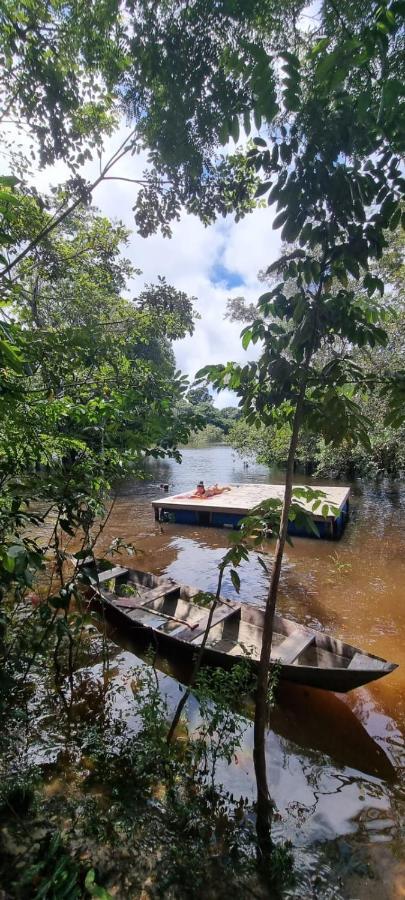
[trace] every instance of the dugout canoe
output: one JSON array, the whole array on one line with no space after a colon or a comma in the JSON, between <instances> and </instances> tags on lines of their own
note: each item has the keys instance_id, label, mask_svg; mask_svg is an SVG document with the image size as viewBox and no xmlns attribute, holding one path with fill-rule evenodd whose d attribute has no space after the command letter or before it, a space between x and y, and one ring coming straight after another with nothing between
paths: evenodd
<instances>
[{"instance_id":1,"label":"dugout canoe","mask_svg":"<svg viewBox=\"0 0 405 900\"><path fill-rule=\"evenodd\" d=\"M210 609L200 603L208 598L199 589L177 583L167 576L159 576L129 568L117 566L94 573L91 590L92 596L104 605L105 610L121 629L147 635L160 651L190 658L195 654L202 641ZM383 677L396 669L397 665L321 632L312 630L289 619L275 615L271 661L280 665L280 677L287 681L336 692L343 693ZM257 669L260 654L264 614L263 608L250 603L239 603L221 599L215 609L208 639L204 651L204 662L226 668L243 659L248 659L253 668Z\"/></svg>"}]
</instances>

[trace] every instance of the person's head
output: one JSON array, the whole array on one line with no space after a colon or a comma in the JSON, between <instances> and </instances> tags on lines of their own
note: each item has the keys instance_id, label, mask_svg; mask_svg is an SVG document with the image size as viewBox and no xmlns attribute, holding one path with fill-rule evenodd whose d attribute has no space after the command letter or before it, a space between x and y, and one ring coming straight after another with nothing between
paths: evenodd
<instances>
[{"instance_id":1,"label":"person's head","mask_svg":"<svg viewBox=\"0 0 405 900\"><path fill-rule=\"evenodd\" d=\"M203 493L205 490L203 481L200 481L197 485L197 492L199 493Z\"/></svg>"}]
</instances>

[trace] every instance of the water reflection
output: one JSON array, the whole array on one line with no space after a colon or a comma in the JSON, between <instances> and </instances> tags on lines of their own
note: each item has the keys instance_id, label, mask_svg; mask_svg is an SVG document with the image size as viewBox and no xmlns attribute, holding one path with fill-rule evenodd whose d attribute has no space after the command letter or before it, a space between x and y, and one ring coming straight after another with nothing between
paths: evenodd
<instances>
[{"instance_id":1,"label":"water reflection","mask_svg":"<svg viewBox=\"0 0 405 900\"><path fill-rule=\"evenodd\" d=\"M398 826L398 815L390 800L395 771L389 760L344 702L336 697L330 697L321 692L286 685L282 687L272 718L272 727L267 736L267 758L272 794L277 812L274 822L274 839L291 840L297 853L304 852L299 893L294 896L312 896L302 892L312 870L305 858L308 849L318 847L318 854L322 856L324 842L352 836L361 842L386 841L394 837ZM216 762L216 783L221 784L236 797L242 796L252 803L255 799L256 786L252 759L253 737L253 724L249 714L254 711L252 706L238 717L242 736L241 744L231 765L222 760ZM127 728L135 732L140 724L131 712L133 702L131 687L134 665L142 665L142 660L125 650L115 657L111 681L110 717L125 715ZM157 676L170 712L174 712L179 696L179 681L158 669ZM197 731L201 722L199 704L191 694L187 711L190 731ZM92 694L94 682L103 675L99 664L86 677ZM335 900L343 895L336 889ZM80 702L81 716L86 713ZM92 707L97 693L89 701ZM313 726L310 738L309 720Z\"/></svg>"},{"instance_id":2,"label":"water reflection","mask_svg":"<svg viewBox=\"0 0 405 900\"><path fill-rule=\"evenodd\" d=\"M347 531L339 544L298 538L292 548L288 548L282 577L279 606L281 613L313 627L324 629L353 644L400 664L400 668L386 679L341 699L296 687L284 686L273 719L268 748L272 789L284 828L308 849L316 842L350 833L351 847L375 844L383 848L386 842L394 840L402 804L401 773L404 764L405 684L405 533L404 529L405 485L384 483L374 486L359 482L352 486L352 515ZM247 471L226 447L184 451L183 465L161 460L148 465L149 480L122 485L104 537L106 545L117 536L135 544L140 554L126 562L156 573L169 573L174 579L208 590L215 589L218 563L227 546L227 531L154 523L150 502L161 495L160 482L170 483L170 494L189 489L201 478L206 482L280 481L283 477L252 465ZM266 591L265 573L253 558L241 570L241 599L246 602L263 602ZM249 797L252 784L250 725L237 764L223 772L227 784L241 785ZM386 879L393 860L384 849L383 863ZM369 896L370 880L365 888L356 887L354 897ZM230 598L236 596L230 582L225 580L223 594ZM175 675L184 681L188 673L177 669ZM177 682L168 680L178 700Z\"/></svg>"}]
</instances>

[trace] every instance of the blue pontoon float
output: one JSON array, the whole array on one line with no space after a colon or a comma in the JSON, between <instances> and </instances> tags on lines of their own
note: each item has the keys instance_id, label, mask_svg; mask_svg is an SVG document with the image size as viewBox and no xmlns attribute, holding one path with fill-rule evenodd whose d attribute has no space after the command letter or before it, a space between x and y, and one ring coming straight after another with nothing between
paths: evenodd
<instances>
[{"instance_id":1,"label":"blue pontoon float","mask_svg":"<svg viewBox=\"0 0 405 900\"><path fill-rule=\"evenodd\" d=\"M156 520L176 523L182 525L238 528L241 519L250 513L255 506L269 499L283 499L284 485L258 483L228 484L229 489L218 495L209 497L191 497L190 492L161 498L152 501ZM324 496L316 511L312 512L312 502L299 501L305 511L310 512L319 532L319 537L326 539L339 539L343 532L349 515L349 498L350 488L345 486L316 486L311 484L312 491L322 491ZM291 521L289 525L289 534L294 536L316 536ZM328 515L322 515L320 510L328 505ZM293 487L304 487L302 484Z\"/></svg>"}]
</instances>

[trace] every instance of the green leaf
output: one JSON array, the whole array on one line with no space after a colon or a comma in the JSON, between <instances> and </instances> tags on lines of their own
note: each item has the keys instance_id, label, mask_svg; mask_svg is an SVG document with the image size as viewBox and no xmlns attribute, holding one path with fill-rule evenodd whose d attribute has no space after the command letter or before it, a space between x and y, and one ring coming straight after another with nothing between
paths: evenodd
<instances>
[{"instance_id":1,"label":"green leaf","mask_svg":"<svg viewBox=\"0 0 405 900\"><path fill-rule=\"evenodd\" d=\"M255 125L258 131L260 131L262 123L262 116L260 110L256 107L254 110L254 119ZM255 142L256 142L260 139L256 138L254 138Z\"/></svg>"},{"instance_id":2,"label":"green leaf","mask_svg":"<svg viewBox=\"0 0 405 900\"><path fill-rule=\"evenodd\" d=\"M237 572L233 569L230 570L230 575L232 583L238 594L240 590L240 578Z\"/></svg>"},{"instance_id":3,"label":"green leaf","mask_svg":"<svg viewBox=\"0 0 405 900\"><path fill-rule=\"evenodd\" d=\"M20 197L12 192L11 190L4 189L0 189L0 205L9 205L11 204L15 206L20 204Z\"/></svg>"},{"instance_id":4,"label":"green leaf","mask_svg":"<svg viewBox=\"0 0 405 900\"><path fill-rule=\"evenodd\" d=\"M228 141L229 137L229 128L228 124L225 120L219 128L218 137L221 145L226 145Z\"/></svg>"},{"instance_id":5,"label":"green leaf","mask_svg":"<svg viewBox=\"0 0 405 900\"><path fill-rule=\"evenodd\" d=\"M240 133L239 119L237 115L235 115L232 120L230 126L229 132L235 143L235 144L238 142Z\"/></svg>"},{"instance_id":6,"label":"green leaf","mask_svg":"<svg viewBox=\"0 0 405 900\"><path fill-rule=\"evenodd\" d=\"M268 291L261 295L260 296L258 300L258 305L261 306L268 303L273 299L275 295L275 291Z\"/></svg>"},{"instance_id":7,"label":"green leaf","mask_svg":"<svg viewBox=\"0 0 405 900\"><path fill-rule=\"evenodd\" d=\"M290 144L284 142L279 145L279 150L281 159L285 164L290 165L292 158L292 152Z\"/></svg>"},{"instance_id":8,"label":"green leaf","mask_svg":"<svg viewBox=\"0 0 405 900\"><path fill-rule=\"evenodd\" d=\"M398 226L401 219L402 211L400 206L398 206L391 218L389 223L389 227L391 231L394 231Z\"/></svg>"},{"instance_id":9,"label":"green leaf","mask_svg":"<svg viewBox=\"0 0 405 900\"><path fill-rule=\"evenodd\" d=\"M244 329L242 333L242 348L246 350L250 343L252 339L252 331L249 327L248 329Z\"/></svg>"},{"instance_id":10,"label":"green leaf","mask_svg":"<svg viewBox=\"0 0 405 900\"><path fill-rule=\"evenodd\" d=\"M0 555L0 561L1 565L6 572L10 574L14 571L15 565L15 559L7 555L6 553Z\"/></svg>"},{"instance_id":11,"label":"green leaf","mask_svg":"<svg viewBox=\"0 0 405 900\"><path fill-rule=\"evenodd\" d=\"M283 225L286 221L289 215L289 209L287 208L277 215L274 220L272 224L272 228L276 230L277 229Z\"/></svg>"},{"instance_id":12,"label":"green leaf","mask_svg":"<svg viewBox=\"0 0 405 900\"><path fill-rule=\"evenodd\" d=\"M359 265L356 260L352 257L345 257L345 263L346 267L349 272L356 280L360 278L360 269Z\"/></svg>"},{"instance_id":13,"label":"green leaf","mask_svg":"<svg viewBox=\"0 0 405 900\"><path fill-rule=\"evenodd\" d=\"M7 187L14 187L22 181L18 178L10 175L6 176L2 175L4 176L0 176L0 185L3 185Z\"/></svg>"},{"instance_id":14,"label":"green leaf","mask_svg":"<svg viewBox=\"0 0 405 900\"><path fill-rule=\"evenodd\" d=\"M91 869L86 873L85 884L85 888L90 895L90 896L99 898L99 900L113 900L112 895L104 888L97 884L95 880L95 869Z\"/></svg>"},{"instance_id":15,"label":"green leaf","mask_svg":"<svg viewBox=\"0 0 405 900\"><path fill-rule=\"evenodd\" d=\"M267 181L265 182L264 182L258 186L255 192L255 198L258 198L262 196L267 193L270 189L272 185L272 181Z\"/></svg>"},{"instance_id":16,"label":"green leaf","mask_svg":"<svg viewBox=\"0 0 405 900\"><path fill-rule=\"evenodd\" d=\"M16 558L19 556L25 556L26 554L26 550L24 546L20 544L16 544L18 545L13 545L7 549L7 554L9 558Z\"/></svg>"},{"instance_id":17,"label":"green leaf","mask_svg":"<svg viewBox=\"0 0 405 900\"><path fill-rule=\"evenodd\" d=\"M269 574L269 570L263 558L259 555L257 557L258 562L264 570L267 575Z\"/></svg>"},{"instance_id":18,"label":"green leaf","mask_svg":"<svg viewBox=\"0 0 405 900\"><path fill-rule=\"evenodd\" d=\"M7 340L0 339L0 365L1 363L1 358L3 355L3 366L9 366L14 371L18 373L23 372L24 362L20 349Z\"/></svg>"},{"instance_id":19,"label":"green leaf","mask_svg":"<svg viewBox=\"0 0 405 900\"><path fill-rule=\"evenodd\" d=\"M313 279L313 275L311 262L310 260L306 260L303 265L303 272L305 281L308 285L312 283Z\"/></svg>"},{"instance_id":20,"label":"green leaf","mask_svg":"<svg viewBox=\"0 0 405 900\"><path fill-rule=\"evenodd\" d=\"M62 518L61 518L59 522L60 526L64 532L65 532L71 536L75 536L75 531L73 527L72 528L72 524L68 519Z\"/></svg>"},{"instance_id":21,"label":"green leaf","mask_svg":"<svg viewBox=\"0 0 405 900\"><path fill-rule=\"evenodd\" d=\"M309 59L314 59L328 47L331 42L332 38L330 37L325 37L320 40L317 43L312 49L309 54Z\"/></svg>"},{"instance_id":22,"label":"green leaf","mask_svg":"<svg viewBox=\"0 0 405 900\"><path fill-rule=\"evenodd\" d=\"M321 267L318 261L316 260L312 260L311 262L312 280L316 283L318 282L320 277L321 271Z\"/></svg>"},{"instance_id":23,"label":"green leaf","mask_svg":"<svg viewBox=\"0 0 405 900\"><path fill-rule=\"evenodd\" d=\"M292 217L288 218L282 230L281 235L282 241L293 242L297 239L302 227L301 217L297 216L293 218Z\"/></svg>"}]
</instances>

